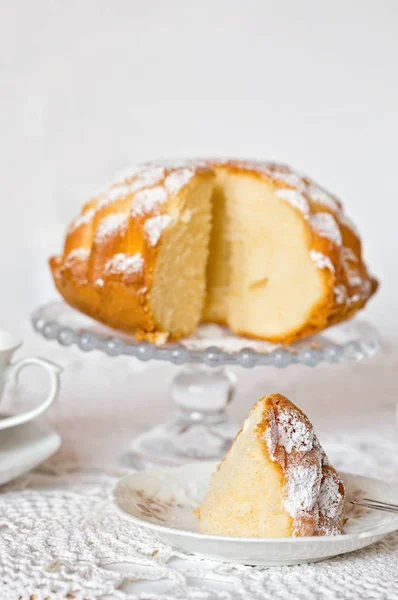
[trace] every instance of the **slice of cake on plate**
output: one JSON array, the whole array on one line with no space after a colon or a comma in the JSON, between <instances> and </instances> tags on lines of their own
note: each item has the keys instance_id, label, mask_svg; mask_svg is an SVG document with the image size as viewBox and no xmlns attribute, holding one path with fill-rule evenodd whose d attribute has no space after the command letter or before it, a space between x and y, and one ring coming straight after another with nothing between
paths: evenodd
<instances>
[{"instance_id":1,"label":"slice of cake on plate","mask_svg":"<svg viewBox=\"0 0 398 600\"><path fill-rule=\"evenodd\" d=\"M341 534L344 520L344 485L338 474L329 461L314 432L312 425L306 415L285 397L279 394L273 394L263 398L255 404L226 456L213 476L209 489L198 511L200 522L199 528L202 533L231 536L256 537L317 536Z\"/></svg>"}]
</instances>

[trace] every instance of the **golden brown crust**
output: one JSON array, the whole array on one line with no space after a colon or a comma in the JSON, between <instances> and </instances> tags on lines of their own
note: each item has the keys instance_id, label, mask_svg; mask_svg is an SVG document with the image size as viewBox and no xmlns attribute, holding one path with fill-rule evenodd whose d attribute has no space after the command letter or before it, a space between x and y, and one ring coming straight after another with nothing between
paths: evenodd
<instances>
[{"instance_id":1,"label":"golden brown crust","mask_svg":"<svg viewBox=\"0 0 398 600\"><path fill-rule=\"evenodd\" d=\"M264 432L268 425L267 414L270 408L263 401L262 412L262 420L257 424L256 431L257 437L262 441ZM228 451L218 464L216 471L218 473L226 461L230 452L238 438L242 434L245 421L242 426L236 434L230 446ZM279 463L275 463L275 468L278 473L278 478L280 482L280 487L283 488L285 481L285 476L284 471ZM288 535L293 536L293 519L290 517ZM193 511L199 520L201 519L201 507L199 507ZM270 459L268 451L265 444L261 441L264 452L269 460ZM256 403L252 408L249 414L248 419L255 409L258 403ZM273 398L278 396L283 397L278 394L273 394L266 398ZM262 402L264 398L263 399L258 402Z\"/></svg>"},{"instance_id":2,"label":"golden brown crust","mask_svg":"<svg viewBox=\"0 0 398 600\"><path fill-rule=\"evenodd\" d=\"M313 309L302 326L278 336L267 336L268 341L278 343L290 343L316 333L353 316L358 310L362 309L378 289L378 281L370 275L362 258L361 241L352 224L343 211L342 203L334 196L319 186L306 176L301 176L286 165L257 161L235 160L218 161L214 160L212 164L220 168L225 168L238 173L249 172L254 176L265 180L279 190L290 190L297 192L303 203L298 202L296 208L301 211L308 227L310 243L309 252L318 253L320 259L324 259L332 268L321 268L324 284L324 294L322 300ZM341 242L321 234L313 224L318 213L327 213L336 223L340 232ZM253 333L236 329L235 334L256 338Z\"/></svg>"},{"instance_id":3,"label":"golden brown crust","mask_svg":"<svg viewBox=\"0 0 398 600\"><path fill-rule=\"evenodd\" d=\"M50 266L57 289L70 305L91 317L111 327L136 335L138 339L146 339L153 342L158 342L159 331L153 318L149 297L158 248L157 242L153 243L146 227L147 223L172 211L176 193L166 191L168 176L188 169L164 168L155 164L143 170L144 174L156 172L159 178L143 177L140 185L140 173L125 177L119 186L116 182L102 193L98 194L83 207L82 213L71 225L66 235L63 256L50 258ZM199 177L214 177L209 168L199 165L189 167L191 178L186 184ZM134 214L131 207L136 199L138 208ZM118 188L122 191L118 198ZM161 201L155 202L157 195ZM86 254L81 253L82 249L86 250Z\"/></svg>"},{"instance_id":4,"label":"golden brown crust","mask_svg":"<svg viewBox=\"0 0 398 600\"><path fill-rule=\"evenodd\" d=\"M285 398L279 394L272 394L260 400L263 409L262 414L262 421L257 426L257 436L261 441L262 449L268 460L271 460L270 454L264 439L265 430L270 426L269 416L270 404L278 399L278 397ZM281 489L283 489L286 481L284 469L281 462L277 461L275 463L275 467L277 471ZM293 536L294 527L293 518L290 517L289 531L289 535Z\"/></svg>"},{"instance_id":5,"label":"golden brown crust","mask_svg":"<svg viewBox=\"0 0 398 600\"><path fill-rule=\"evenodd\" d=\"M313 506L294 515L292 526L293 530L292 535L299 536L325 535L338 533L342 531L344 519L344 498L345 492L343 482L335 469L329 462L326 455L315 434L311 423L306 415L295 405L284 396L276 393L267 396L262 399L263 407L263 420L259 428L259 438L262 442L265 454L279 466L282 480L282 487L289 490L289 478L293 477L297 469L307 469L315 475L307 480L313 491ZM324 497L330 504L330 509L321 504L322 484L326 481L332 481L338 491L334 496ZM282 427L285 431L285 437L296 435L296 440L291 439L291 448L284 439L280 440L277 423L283 416Z\"/></svg>"},{"instance_id":6,"label":"golden brown crust","mask_svg":"<svg viewBox=\"0 0 398 600\"><path fill-rule=\"evenodd\" d=\"M247 424L255 430L253 432L260 444L265 461L272 463L279 481L281 493L280 506L288 519L286 535L295 536L314 536L335 535L342 532L344 521L344 500L345 492L342 480L328 459L314 432L311 422L301 410L281 394L276 393L264 397L255 404L243 426L236 436L227 454L218 466L217 471L221 469L227 458L230 457L236 441L246 429ZM201 519L201 508L194 512ZM251 419L255 413L256 420ZM239 460L236 454L234 460ZM261 413L257 410L260 405Z\"/></svg>"},{"instance_id":7,"label":"golden brown crust","mask_svg":"<svg viewBox=\"0 0 398 600\"><path fill-rule=\"evenodd\" d=\"M105 324L128 333L135 333L139 339L158 340L159 329L153 319L149 297L158 248L157 241L151 244L146 229L148 220L170 214L177 194L196 177L212 175L214 169L227 169L231 172L244 172L265 180L275 188L282 201L288 201L300 212L308 227L309 250L322 275L325 294L302 325L279 336L267 337L270 342L289 343L322 330L329 326L349 318L364 306L377 289L378 283L368 272L361 256L361 241L344 214L339 201L308 178L295 173L288 166L257 161L214 160L183 161L177 164L149 163L133 170L86 203L80 215L68 229L62 256L50 258L50 266L57 289L71 306ZM156 203L146 198L146 207L131 214L132 200L138 202L146 192L163 195L162 200ZM319 226L324 220L333 229L325 231ZM256 337L253 333L239 330L237 334Z\"/></svg>"}]
</instances>

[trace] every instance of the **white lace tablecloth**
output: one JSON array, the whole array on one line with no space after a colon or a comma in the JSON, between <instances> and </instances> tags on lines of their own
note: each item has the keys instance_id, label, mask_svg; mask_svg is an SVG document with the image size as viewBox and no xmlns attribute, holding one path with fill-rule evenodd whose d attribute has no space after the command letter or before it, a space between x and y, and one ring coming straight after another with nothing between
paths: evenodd
<instances>
[{"instance_id":1,"label":"white lace tablecloth","mask_svg":"<svg viewBox=\"0 0 398 600\"><path fill-rule=\"evenodd\" d=\"M61 398L46 418L62 435L63 445L60 451L39 469L3 487L0 496L0 600L34 599L82 599L247 600L349 599L390 600L398 597L398 533L392 534L376 545L354 553L318 563L291 567L263 568L201 560L172 548L118 516L111 507L110 492L117 478L125 472L118 459L134 433L146 426L162 421L170 414L171 404L166 392L175 369L169 365L143 364L127 358L109 359L97 354L81 355L76 349L62 349L29 335L22 354L34 352L65 365ZM395 349L391 348L385 355L358 365L323 366L313 370L297 367L282 371L262 369L236 372L239 378L238 395L231 411L238 421L243 418L251 405L259 396L271 391L285 393L308 413L337 468L398 481L398 437L395 419L397 392ZM14 403L22 408L31 402L36 381L28 381L12 394Z\"/></svg>"}]
</instances>

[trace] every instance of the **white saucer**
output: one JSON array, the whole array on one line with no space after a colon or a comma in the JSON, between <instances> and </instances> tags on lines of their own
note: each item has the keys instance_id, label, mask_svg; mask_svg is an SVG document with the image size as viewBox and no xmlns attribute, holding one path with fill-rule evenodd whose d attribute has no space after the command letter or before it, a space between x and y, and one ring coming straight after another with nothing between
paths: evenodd
<instances>
[{"instance_id":1,"label":"white saucer","mask_svg":"<svg viewBox=\"0 0 398 600\"><path fill-rule=\"evenodd\" d=\"M37 421L29 421L31 422L1 431L0 432L0 484L3 484L31 470L48 458L58 449L61 443L61 439L58 433L46 425Z\"/></svg>"},{"instance_id":2,"label":"white saucer","mask_svg":"<svg viewBox=\"0 0 398 600\"><path fill-rule=\"evenodd\" d=\"M139 526L153 530L160 538L177 547L199 556L228 562L270 566L298 564L318 561L365 547L379 540L386 535L398 529L398 514L360 508L347 503L347 521L344 534L337 536L289 538L250 538L207 535L198 532L198 519L192 512L200 503L208 487L211 475L217 467L217 461L197 464L190 464L175 468L156 468L136 473L123 477L114 488L113 499L118 512ZM342 473L348 500L363 497L398 503L398 486L361 476Z\"/></svg>"}]
</instances>

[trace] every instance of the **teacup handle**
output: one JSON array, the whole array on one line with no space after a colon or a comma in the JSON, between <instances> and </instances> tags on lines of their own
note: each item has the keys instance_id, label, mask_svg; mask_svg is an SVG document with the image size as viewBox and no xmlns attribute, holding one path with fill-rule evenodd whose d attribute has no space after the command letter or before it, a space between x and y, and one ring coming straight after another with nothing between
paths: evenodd
<instances>
[{"instance_id":1,"label":"teacup handle","mask_svg":"<svg viewBox=\"0 0 398 600\"><path fill-rule=\"evenodd\" d=\"M0 430L4 429L25 423L35 418L47 410L56 398L58 394L60 386L60 375L62 368L53 362L37 357L28 357L8 366L6 376L7 380L13 380L18 383L19 372L24 368L31 365L41 366L48 373L50 381L50 389L46 398L36 407L23 413L0 419Z\"/></svg>"}]
</instances>

